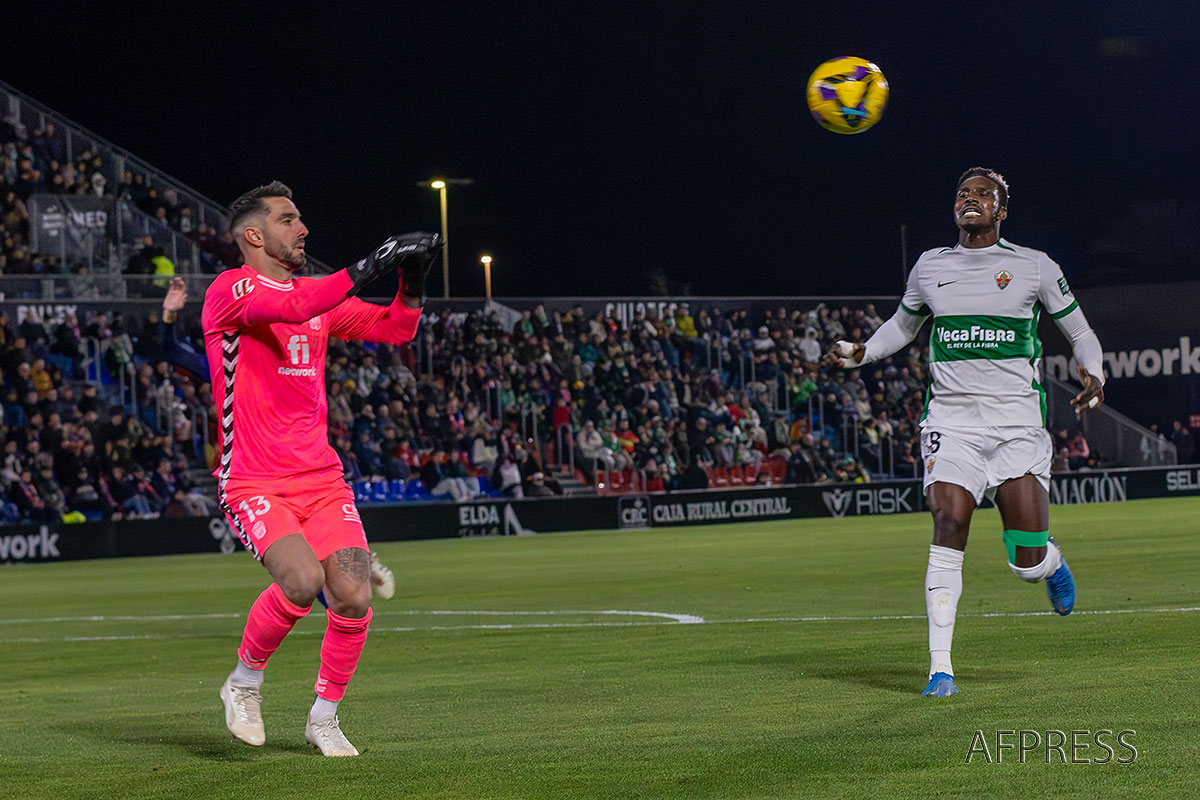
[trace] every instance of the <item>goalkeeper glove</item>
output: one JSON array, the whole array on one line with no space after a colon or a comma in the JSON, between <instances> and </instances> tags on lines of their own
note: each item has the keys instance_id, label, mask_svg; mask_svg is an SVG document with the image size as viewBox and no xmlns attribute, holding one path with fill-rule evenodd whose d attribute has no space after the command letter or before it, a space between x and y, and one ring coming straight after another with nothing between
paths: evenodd
<instances>
[{"instance_id":1,"label":"goalkeeper glove","mask_svg":"<svg viewBox=\"0 0 1200 800\"><path fill-rule=\"evenodd\" d=\"M441 238L435 234L412 233L390 237L367 257L346 268L347 272L353 283L351 290L347 293L347 297L358 295L370 283L378 277L391 269L400 267L402 279L406 294L414 295L408 288L409 281L404 279L409 263L424 263L421 285L417 290L417 297L423 289L423 277L441 245Z\"/></svg>"}]
</instances>

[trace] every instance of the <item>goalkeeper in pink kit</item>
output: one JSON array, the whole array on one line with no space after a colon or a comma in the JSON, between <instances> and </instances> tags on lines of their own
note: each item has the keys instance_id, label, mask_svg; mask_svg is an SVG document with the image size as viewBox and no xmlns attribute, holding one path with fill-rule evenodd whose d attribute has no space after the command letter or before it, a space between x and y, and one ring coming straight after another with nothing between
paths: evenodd
<instances>
[{"instance_id":1,"label":"goalkeeper in pink kit","mask_svg":"<svg viewBox=\"0 0 1200 800\"><path fill-rule=\"evenodd\" d=\"M293 275L306 264L305 239L308 233L287 186L277 181L246 193L231 206L230 226L245 263L218 276L206 292L202 320L216 406L220 415L220 460L215 473L220 504L243 544L261 561L273 580L250 608L235 668L220 690L228 729L251 746L266 741L261 712L263 672L271 655L323 589L328 608L314 703L307 718L306 739L328 757L359 755L341 731L337 710L363 650L371 617L370 552L352 492L344 480L340 459L328 443L324 371L328 336L400 344L413 339L420 320L426 276L443 243L436 234L416 233L391 237L364 260L321 280ZM389 307L372 305L354 297L373 279L392 270L399 273L399 292Z\"/></svg>"}]
</instances>

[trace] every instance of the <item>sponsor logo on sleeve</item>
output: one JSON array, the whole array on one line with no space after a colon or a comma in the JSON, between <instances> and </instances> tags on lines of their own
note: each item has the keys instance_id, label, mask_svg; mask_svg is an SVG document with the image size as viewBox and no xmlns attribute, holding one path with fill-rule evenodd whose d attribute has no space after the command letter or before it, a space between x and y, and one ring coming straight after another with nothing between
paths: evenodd
<instances>
[{"instance_id":1,"label":"sponsor logo on sleeve","mask_svg":"<svg viewBox=\"0 0 1200 800\"><path fill-rule=\"evenodd\" d=\"M1057 284L1060 289L1062 295L1066 295L1070 293L1070 289L1065 277L1060 276L1057 280Z\"/></svg>"}]
</instances>

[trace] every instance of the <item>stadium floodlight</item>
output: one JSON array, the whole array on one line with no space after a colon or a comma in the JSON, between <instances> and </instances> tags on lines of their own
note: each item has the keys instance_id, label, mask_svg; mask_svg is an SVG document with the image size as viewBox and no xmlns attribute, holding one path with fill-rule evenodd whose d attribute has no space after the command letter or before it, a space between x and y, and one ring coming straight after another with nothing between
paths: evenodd
<instances>
[{"instance_id":1,"label":"stadium floodlight","mask_svg":"<svg viewBox=\"0 0 1200 800\"><path fill-rule=\"evenodd\" d=\"M492 297L491 278L491 266L493 259L492 255L485 254L480 257L480 261L483 265L485 270L485 289L486 299L490 302Z\"/></svg>"},{"instance_id":2,"label":"stadium floodlight","mask_svg":"<svg viewBox=\"0 0 1200 800\"><path fill-rule=\"evenodd\" d=\"M441 233L443 242L442 255L443 287L443 298L449 298L449 254L447 200L447 190L449 185L462 186L471 185L474 181L470 178L434 178L430 180L417 182L417 186L434 190L439 192L441 221Z\"/></svg>"}]
</instances>

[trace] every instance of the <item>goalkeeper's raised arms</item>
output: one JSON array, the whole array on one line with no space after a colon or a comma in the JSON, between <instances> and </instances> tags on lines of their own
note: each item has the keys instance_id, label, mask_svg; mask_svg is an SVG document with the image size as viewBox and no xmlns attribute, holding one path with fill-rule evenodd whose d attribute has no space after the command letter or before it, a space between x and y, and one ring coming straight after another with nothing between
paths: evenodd
<instances>
[{"instance_id":1,"label":"goalkeeper's raised arms","mask_svg":"<svg viewBox=\"0 0 1200 800\"><path fill-rule=\"evenodd\" d=\"M405 296L419 297L423 300L424 278L442 245L441 237L437 234L418 232L390 237L367 257L345 269L354 284L346 296L354 296L360 293L364 287L389 270L395 268L399 269Z\"/></svg>"}]
</instances>

